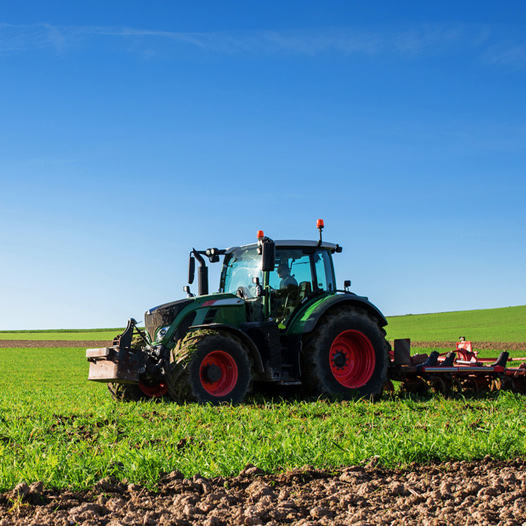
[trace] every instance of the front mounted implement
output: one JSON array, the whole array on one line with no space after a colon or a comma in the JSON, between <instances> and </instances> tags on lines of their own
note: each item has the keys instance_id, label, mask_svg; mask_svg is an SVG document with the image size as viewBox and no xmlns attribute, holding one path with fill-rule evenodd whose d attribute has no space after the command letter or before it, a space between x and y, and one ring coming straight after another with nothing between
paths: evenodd
<instances>
[{"instance_id":1,"label":"front mounted implement","mask_svg":"<svg viewBox=\"0 0 526 526\"><path fill-rule=\"evenodd\" d=\"M86 349L86 357L90 364L88 379L93 381L106 382L139 383L137 361L131 348L136 322L132 317L128 322L127 326L123 333L115 337L110 347Z\"/></svg>"},{"instance_id":2,"label":"front mounted implement","mask_svg":"<svg viewBox=\"0 0 526 526\"><path fill-rule=\"evenodd\" d=\"M162 382L164 372L162 364L163 357L163 348L159 346L150 346L145 335L137 326L137 321L132 318L128 321L126 329L114 339L110 347L87 349L86 356L90 364L88 380L109 383L115 382L121 384L137 384L146 394L150 393L153 387Z\"/></svg>"}]
</instances>

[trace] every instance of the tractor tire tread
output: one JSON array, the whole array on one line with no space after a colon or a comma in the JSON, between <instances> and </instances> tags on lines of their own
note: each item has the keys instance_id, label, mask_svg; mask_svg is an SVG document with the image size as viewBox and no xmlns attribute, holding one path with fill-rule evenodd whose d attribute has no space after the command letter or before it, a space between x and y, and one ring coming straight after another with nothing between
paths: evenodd
<instances>
[{"instance_id":1,"label":"tractor tire tread","mask_svg":"<svg viewBox=\"0 0 526 526\"><path fill-rule=\"evenodd\" d=\"M166 375L170 397L177 402L181 403L190 402L209 403L216 404L223 400L214 399L199 391L192 382L190 368L192 364L192 359L207 339L216 337L220 337L241 350L240 356L243 363L240 364L245 370L241 379L241 395L234 396L232 400L226 399L225 402L238 403L242 401L247 393L251 390L252 378L251 372L252 366L246 347L239 338L227 331L204 329L189 333L177 343L170 353L170 362Z\"/></svg>"}]
</instances>

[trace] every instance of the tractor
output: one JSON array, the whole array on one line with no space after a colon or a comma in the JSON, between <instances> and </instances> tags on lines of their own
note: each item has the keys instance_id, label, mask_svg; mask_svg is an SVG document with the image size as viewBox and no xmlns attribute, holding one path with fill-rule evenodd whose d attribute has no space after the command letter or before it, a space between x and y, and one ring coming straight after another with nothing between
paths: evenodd
<instances>
[{"instance_id":1,"label":"tractor","mask_svg":"<svg viewBox=\"0 0 526 526\"><path fill-rule=\"evenodd\" d=\"M152 308L145 313L144 330L131 318L123 333L116 337L110 347L87 350L86 355L90 363L89 380L107 383L112 396L119 400L138 400L145 397L168 397L178 402L219 403L239 404L256 385L270 384L297 387L307 396L326 396L339 399L368 398L380 395L388 374L390 346L385 338L386 318L368 299L350 292L350 281L345 281L343 291L337 288L332 255L342 252L342 246L322 240L323 220L318 220L319 239L315 241L273 240L258 230L257 242L225 249L192 250L190 254L188 284L184 289L186 298ZM212 264L222 261L219 292L210 294L208 290L208 268L205 260ZM198 295L190 292L197 269Z\"/></svg>"}]
</instances>

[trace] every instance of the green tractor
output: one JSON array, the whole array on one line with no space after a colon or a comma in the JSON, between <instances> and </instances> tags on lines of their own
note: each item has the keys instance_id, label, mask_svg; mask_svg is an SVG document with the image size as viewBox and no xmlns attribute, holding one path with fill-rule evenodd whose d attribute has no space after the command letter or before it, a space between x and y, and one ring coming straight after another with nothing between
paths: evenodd
<instances>
[{"instance_id":1,"label":"green tractor","mask_svg":"<svg viewBox=\"0 0 526 526\"><path fill-rule=\"evenodd\" d=\"M270 383L297 386L308 396L326 395L344 399L379 396L387 379L389 346L385 339L386 318L367 298L349 292L350 282L346 281L343 290L337 290L332 255L343 251L340 246L322 240L323 221L318 220L319 241L272 240L259 231L256 243L225 249L191 250L188 283L193 283L198 261L198 295L194 297L189 286L184 287L187 298L155 307L146 312L143 331L132 318L123 333L115 338L111 347L87 350L86 356L90 363L89 380L106 382L113 397L122 400L168 396L178 402L195 401L201 403L241 403L255 384ZM205 259L212 263L223 261L218 293L208 294L208 269Z\"/></svg>"}]
</instances>

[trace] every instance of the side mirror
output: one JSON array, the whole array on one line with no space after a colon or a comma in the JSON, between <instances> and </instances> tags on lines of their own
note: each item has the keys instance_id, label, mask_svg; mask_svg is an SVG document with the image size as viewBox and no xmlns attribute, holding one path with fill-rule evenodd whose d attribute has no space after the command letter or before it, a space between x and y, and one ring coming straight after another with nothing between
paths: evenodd
<instances>
[{"instance_id":1,"label":"side mirror","mask_svg":"<svg viewBox=\"0 0 526 526\"><path fill-rule=\"evenodd\" d=\"M183 291L187 294L187 297L195 297L195 295L191 293L190 287L188 285L183 287Z\"/></svg>"},{"instance_id":2,"label":"side mirror","mask_svg":"<svg viewBox=\"0 0 526 526\"><path fill-rule=\"evenodd\" d=\"M261 247L262 255L262 271L265 272L269 271L270 272L274 270L275 264L275 244L273 240L267 239L263 240Z\"/></svg>"},{"instance_id":3,"label":"side mirror","mask_svg":"<svg viewBox=\"0 0 526 526\"><path fill-rule=\"evenodd\" d=\"M209 259L210 263L215 263L220 261L219 257L220 251L216 248L210 248L206 250L206 255Z\"/></svg>"},{"instance_id":4,"label":"side mirror","mask_svg":"<svg viewBox=\"0 0 526 526\"><path fill-rule=\"evenodd\" d=\"M192 284L193 283L195 275L195 259L192 255L191 257L190 255L189 262L188 282L190 284Z\"/></svg>"}]
</instances>

